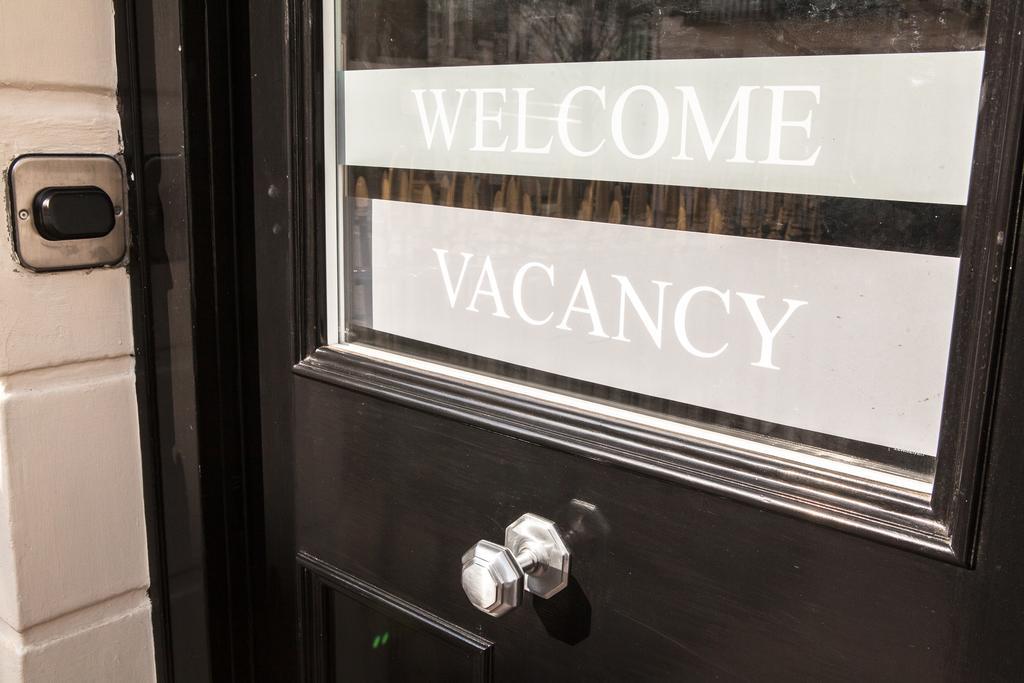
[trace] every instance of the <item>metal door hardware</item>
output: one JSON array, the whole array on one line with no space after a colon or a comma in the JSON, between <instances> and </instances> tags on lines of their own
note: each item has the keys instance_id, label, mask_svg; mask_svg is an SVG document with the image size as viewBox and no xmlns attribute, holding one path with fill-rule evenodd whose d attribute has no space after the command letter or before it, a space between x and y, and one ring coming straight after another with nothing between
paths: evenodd
<instances>
[{"instance_id":1,"label":"metal door hardware","mask_svg":"<svg viewBox=\"0 0 1024 683\"><path fill-rule=\"evenodd\" d=\"M15 248L21 263L27 268L38 271L64 270L118 264L126 253L125 186L121 164L114 158L102 155L27 155L14 160L9 172L10 201Z\"/></svg>"},{"instance_id":2,"label":"metal door hardware","mask_svg":"<svg viewBox=\"0 0 1024 683\"><path fill-rule=\"evenodd\" d=\"M462 556L462 586L472 605L490 616L498 617L514 609L521 603L524 590L545 599L552 597L568 585L570 552L555 524L551 521L528 512L506 528L504 546L485 540L479 541Z\"/></svg>"}]
</instances>

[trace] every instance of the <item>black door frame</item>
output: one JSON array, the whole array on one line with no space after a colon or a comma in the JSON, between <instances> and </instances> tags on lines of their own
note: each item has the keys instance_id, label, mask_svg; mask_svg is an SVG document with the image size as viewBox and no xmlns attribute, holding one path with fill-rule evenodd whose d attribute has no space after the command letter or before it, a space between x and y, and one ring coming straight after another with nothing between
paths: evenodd
<instances>
[{"instance_id":1,"label":"black door frame","mask_svg":"<svg viewBox=\"0 0 1024 683\"><path fill-rule=\"evenodd\" d=\"M293 370L421 408L440 405L460 418L604 461L703 487L713 473L706 465L724 454L702 451L683 467L668 464L661 445L634 430L580 415L567 422L537 403L436 380L399 368L365 363L316 350L324 343L324 313L315 294L324 284L322 183L321 30L318 0L208 3L203 0L116 0L119 88L133 214L131 270L155 628L160 678L169 681L198 658L212 680L285 679L296 671L298 615L292 610L298 590L292 524L291 414L260 415L259 393L276 392L287 404ZM1003 99L1017 107L1000 115L1008 125L982 130L978 142L1004 151L985 174L993 179L1012 173L1016 181L982 203L976 220L1004 231L998 248L989 251L982 270L965 274L987 284L973 324L992 332L957 357L974 401L963 404L971 414L956 470L940 475L937 487L953 505L940 516L885 499L871 512L891 514L910 534L865 524L855 514L823 513L826 500L802 509L790 502L816 490L835 495L849 484L811 475L771 490L781 509L969 566L988 538L1020 529L1011 521L982 518L978 546L974 540L983 483L987 506L998 508L1014 495L1013 482L1024 482L1024 464L1009 457L1015 436L1008 430L991 434L992 419L1024 392L1024 358L999 353L1001 338L1019 338L1024 321L1024 285L1008 278L1008 259L1024 266L1013 235L1018 232L1021 165L1021 78L1005 78ZM723 493L764 503L762 471L756 469L724 478ZM1024 73L1024 44L1006 40L997 64L1004 75ZM1003 2L1005 15L991 18L990 40L1024 25L1024 10ZM176 607L181 590L200 590L204 609L195 614ZM629 442L629 454L607 444L609 432ZM257 299L282 316L258 320ZM289 103L252 113L251 101ZM180 646L201 633L201 650ZM1001 375L1000 401L987 391ZM978 456L990 446L998 453L988 463Z\"/></svg>"},{"instance_id":2,"label":"black door frame","mask_svg":"<svg viewBox=\"0 0 1024 683\"><path fill-rule=\"evenodd\" d=\"M249 1L207 2L203 0L115 0L116 53L124 151L129 177L131 240L130 267L135 349L158 680L252 680L257 677L255 637L261 630L264 578L261 452L253 254L249 109Z\"/></svg>"}]
</instances>

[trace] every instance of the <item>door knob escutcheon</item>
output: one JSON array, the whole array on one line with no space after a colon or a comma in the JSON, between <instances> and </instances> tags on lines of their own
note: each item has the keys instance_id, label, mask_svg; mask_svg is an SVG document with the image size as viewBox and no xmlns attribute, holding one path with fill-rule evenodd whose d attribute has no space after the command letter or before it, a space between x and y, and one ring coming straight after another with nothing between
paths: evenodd
<instances>
[{"instance_id":1,"label":"door knob escutcheon","mask_svg":"<svg viewBox=\"0 0 1024 683\"><path fill-rule=\"evenodd\" d=\"M534 514L526 513L506 528L504 546L485 540L479 541L462 556L462 587L473 606L491 616L501 616L521 604L523 590L545 599L553 596L567 586L569 577L570 552L554 522Z\"/></svg>"}]
</instances>

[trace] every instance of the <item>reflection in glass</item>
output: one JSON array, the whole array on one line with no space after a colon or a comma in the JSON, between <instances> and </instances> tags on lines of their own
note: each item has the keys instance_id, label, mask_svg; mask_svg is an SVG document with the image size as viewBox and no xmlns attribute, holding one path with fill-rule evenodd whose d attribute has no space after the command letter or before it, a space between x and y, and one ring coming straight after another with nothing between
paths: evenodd
<instances>
[{"instance_id":1,"label":"reflection in glass","mask_svg":"<svg viewBox=\"0 0 1024 683\"><path fill-rule=\"evenodd\" d=\"M673 2L650 0L349 0L346 4L344 31L348 41L348 69L395 67L772 56L982 50L989 4L983 0L685 0Z\"/></svg>"},{"instance_id":2,"label":"reflection in glass","mask_svg":"<svg viewBox=\"0 0 1024 683\"><path fill-rule=\"evenodd\" d=\"M683 0L674 2L639 0L344 0L340 30L346 70L535 63L959 51L984 49L988 2L980 0ZM372 329L367 199L381 199L647 227L958 257L963 230L963 207L958 206L630 183L415 170L350 167L345 171L346 219L346 339L381 347L639 410L785 442L796 448L824 449L930 477L934 458L626 392L383 334Z\"/></svg>"}]
</instances>

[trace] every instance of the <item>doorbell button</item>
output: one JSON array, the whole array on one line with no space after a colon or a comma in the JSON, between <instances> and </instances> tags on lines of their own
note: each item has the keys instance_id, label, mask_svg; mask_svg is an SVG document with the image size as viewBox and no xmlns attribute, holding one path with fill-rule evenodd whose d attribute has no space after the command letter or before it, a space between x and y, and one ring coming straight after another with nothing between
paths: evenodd
<instances>
[{"instance_id":1,"label":"doorbell button","mask_svg":"<svg viewBox=\"0 0 1024 683\"><path fill-rule=\"evenodd\" d=\"M110 197L100 188L93 186L83 187L50 187L39 192L35 197L33 204L35 226L44 239L53 241L101 238L107 235L114 229L116 220L115 209Z\"/></svg>"},{"instance_id":2,"label":"doorbell button","mask_svg":"<svg viewBox=\"0 0 1024 683\"><path fill-rule=\"evenodd\" d=\"M118 265L126 256L127 234L125 209L126 185L122 164L115 158L103 155L40 155L19 156L10 167L8 178L15 250L22 265L33 271L50 271Z\"/></svg>"}]
</instances>

